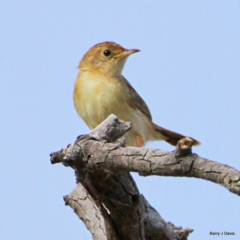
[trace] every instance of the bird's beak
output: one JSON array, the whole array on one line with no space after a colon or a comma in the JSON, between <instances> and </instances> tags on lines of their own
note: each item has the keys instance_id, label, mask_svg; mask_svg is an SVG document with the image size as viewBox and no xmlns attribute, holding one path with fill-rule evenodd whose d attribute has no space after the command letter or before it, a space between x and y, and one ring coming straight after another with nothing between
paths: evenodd
<instances>
[{"instance_id":1,"label":"bird's beak","mask_svg":"<svg viewBox=\"0 0 240 240\"><path fill-rule=\"evenodd\" d=\"M122 54L123 57L127 57L131 55L132 54L139 52L141 50L135 49L131 49L124 51Z\"/></svg>"},{"instance_id":2,"label":"bird's beak","mask_svg":"<svg viewBox=\"0 0 240 240\"><path fill-rule=\"evenodd\" d=\"M126 58L125 57L131 56L130 55L138 52L141 50L135 49L126 49L124 52L114 57Z\"/></svg>"}]
</instances>

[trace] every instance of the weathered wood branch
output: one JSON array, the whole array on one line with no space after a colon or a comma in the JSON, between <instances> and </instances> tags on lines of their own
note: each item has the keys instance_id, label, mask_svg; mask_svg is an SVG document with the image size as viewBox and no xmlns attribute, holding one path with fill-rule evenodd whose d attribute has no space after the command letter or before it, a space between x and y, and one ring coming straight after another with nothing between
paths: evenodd
<instances>
[{"instance_id":1,"label":"weathered wood branch","mask_svg":"<svg viewBox=\"0 0 240 240\"><path fill-rule=\"evenodd\" d=\"M90 231L92 233L93 239L107 239L106 237L106 233L104 219L99 209L95 203L91 196L82 185L83 184L78 183L76 187L69 195L65 196L64 197L65 204L68 205L73 208L75 212L78 216L84 223L86 226Z\"/></svg>"},{"instance_id":2,"label":"weathered wood branch","mask_svg":"<svg viewBox=\"0 0 240 240\"><path fill-rule=\"evenodd\" d=\"M176 228L173 224L167 223L163 220L157 211L151 207L144 197L140 194L134 181L128 172L133 171L145 176L151 175L172 176L180 176L202 178L223 185L232 192L240 195L240 172L233 168L216 162L201 158L191 152L191 139L187 138L180 141L177 148L174 152L168 152L160 150L152 150L144 148L124 147L124 138L119 138L132 127L129 123L125 123L112 114L109 118L87 135L79 136L74 145L69 145L66 149L51 154L51 163L61 162L66 166L70 166L75 169L77 178L78 185L75 191L65 198L66 204L70 205L84 222L93 235L93 239L187 239L187 237L192 230L188 229ZM86 197L79 197L85 192ZM91 202L86 205L86 199ZM96 216L94 221L92 216Z\"/></svg>"}]
</instances>

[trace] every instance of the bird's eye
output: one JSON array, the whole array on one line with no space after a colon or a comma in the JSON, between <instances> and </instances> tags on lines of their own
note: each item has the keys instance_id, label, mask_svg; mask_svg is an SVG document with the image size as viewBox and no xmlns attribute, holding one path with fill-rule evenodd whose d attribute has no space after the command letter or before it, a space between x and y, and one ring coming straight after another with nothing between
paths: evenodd
<instances>
[{"instance_id":1,"label":"bird's eye","mask_svg":"<svg viewBox=\"0 0 240 240\"><path fill-rule=\"evenodd\" d=\"M104 56L109 57L111 55L111 51L107 49L108 50L104 50L103 52Z\"/></svg>"}]
</instances>

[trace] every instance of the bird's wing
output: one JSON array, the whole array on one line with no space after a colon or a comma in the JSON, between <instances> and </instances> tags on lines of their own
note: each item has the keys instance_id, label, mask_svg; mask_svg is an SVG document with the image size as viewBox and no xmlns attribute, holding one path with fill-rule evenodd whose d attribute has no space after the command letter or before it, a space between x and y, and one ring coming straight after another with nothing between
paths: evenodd
<instances>
[{"instance_id":1,"label":"bird's wing","mask_svg":"<svg viewBox=\"0 0 240 240\"><path fill-rule=\"evenodd\" d=\"M129 93L128 94L128 100L127 100L130 107L134 108L132 109L137 109L141 111L143 113L151 120L152 120L152 117L149 109L146 103L126 79L123 76L123 79L126 84L128 88Z\"/></svg>"}]
</instances>

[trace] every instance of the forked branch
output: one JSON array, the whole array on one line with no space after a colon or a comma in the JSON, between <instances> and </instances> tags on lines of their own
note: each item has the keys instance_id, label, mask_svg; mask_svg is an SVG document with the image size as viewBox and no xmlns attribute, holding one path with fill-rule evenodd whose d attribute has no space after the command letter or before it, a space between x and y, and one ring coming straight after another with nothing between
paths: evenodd
<instances>
[{"instance_id":1,"label":"forked branch","mask_svg":"<svg viewBox=\"0 0 240 240\"><path fill-rule=\"evenodd\" d=\"M187 237L192 230L179 228L170 223L166 223L155 209L151 207L144 197L140 194L136 185L129 172L133 171L145 176L153 175L166 176L180 176L201 178L207 180L220 184L236 194L240 195L240 172L233 168L219 163L202 158L191 152L191 139L187 138L182 139L174 152L170 152L159 150L151 150L146 148L124 147L124 138L120 138L132 127L130 123L123 122L113 115L111 115L101 124L91 132L86 135L79 136L74 145L70 145L65 149L51 154L51 162L54 163L62 162L65 166L70 166L75 169L77 178L78 186L69 196L65 197L65 203L75 209L75 211L92 233L94 239L187 239ZM82 193L86 197L79 197ZM85 200L91 201L86 204Z\"/></svg>"}]
</instances>

